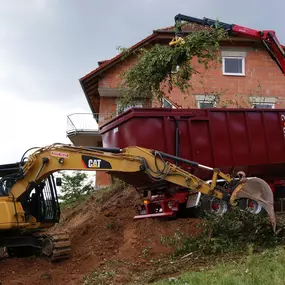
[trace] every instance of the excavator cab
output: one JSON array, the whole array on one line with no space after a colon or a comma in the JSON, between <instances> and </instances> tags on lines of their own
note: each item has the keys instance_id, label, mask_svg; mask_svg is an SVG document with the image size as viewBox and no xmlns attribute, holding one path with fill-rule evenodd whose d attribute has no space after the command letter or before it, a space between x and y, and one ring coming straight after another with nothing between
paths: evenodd
<instances>
[{"instance_id":1,"label":"excavator cab","mask_svg":"<svg viewBox=\"0 0 285 285\"><path fill-rule=\"evenodd\" d=\"M26 191L22 195L18 197L19 202L21 202L24 212L25 210L26 219L29 219L29 216L36 218L37 221L43 223L42 226L46 223L58 223L60 215L60 211L55 180L52 174L42 181L38 183L30 183ZM21 172L22 165L19 163L15 163L13 164L6 164L0 166L0 196L8 196L11 188L13 187L17 180L16 178L17 174ZM57 178L57 184L59 181Z\"/></svg>"},{"instance_id":2,"label":"excavator cab","mask_svg":"<svg viewBox=\"0 0 285 285\"><path fill-rule=\"evenodd\" d=\"M37 185L31 190L29 196L26 198L22 197L27 200L22 200L22 204L24 209L27 214L35 217L37 221L41 222L44 226L45 223L58 223L60 216L60 210L57 193L55 180L52 174L48 178Z\"/></svg>"}]
</instances>

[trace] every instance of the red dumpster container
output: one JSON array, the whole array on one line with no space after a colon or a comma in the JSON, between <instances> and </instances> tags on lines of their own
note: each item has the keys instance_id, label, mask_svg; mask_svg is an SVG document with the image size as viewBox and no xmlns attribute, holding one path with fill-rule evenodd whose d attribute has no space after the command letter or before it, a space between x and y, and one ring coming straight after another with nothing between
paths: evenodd
<instances>
[{"instance_id":1,"label":"red dumpster container","mask_svg":"<svg viewBox=\"0 0 285 285\"><path fill-rule=\"evenodd\" d=\"M248 176L257 176L267 180L274 179L285 179L285 109L225 109L221 108L205 109L156 109L134 108L128 110L100 127L104 147L118 147L122 148L134 145L161 151L187 159L212 167L216 167L227 173L235 172L241 170L245 171ZM190 169L185 165L180 166L184 168L203 179L211 179L212 172L199 169Z\"/></svg>"}]
</instances>

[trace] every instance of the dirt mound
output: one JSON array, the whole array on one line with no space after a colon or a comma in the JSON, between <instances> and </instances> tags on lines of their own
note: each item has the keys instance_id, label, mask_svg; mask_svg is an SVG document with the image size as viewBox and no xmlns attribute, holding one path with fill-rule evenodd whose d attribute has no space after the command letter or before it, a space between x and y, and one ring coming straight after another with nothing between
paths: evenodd
<instances>
[{"instance_id":1,"label":"dirt mound","mask_svg":"<svg viewBox=\"0 0 285 285\"><path fill-rule=\"evenodd\" d=\"M140 280L147 270L161 267L161 263L171 250L160 242L162 237L171 236L177 231L196 236L199 230L197 226L200 220L190 219L183 219L170 221L149 219L132 220L136 214L135 206L140 199L133 188L122 189L118 188L106 193L95 195L80 205L63 213L61 223L55 227L52 231L67 231L71 237L72 247L72 258L57 264L51 264L46 260L37 258L13 259L5 259L0 262L0 278L1 284L99 284L125 284L131 281Z\"/></svg>"}]
</instances>

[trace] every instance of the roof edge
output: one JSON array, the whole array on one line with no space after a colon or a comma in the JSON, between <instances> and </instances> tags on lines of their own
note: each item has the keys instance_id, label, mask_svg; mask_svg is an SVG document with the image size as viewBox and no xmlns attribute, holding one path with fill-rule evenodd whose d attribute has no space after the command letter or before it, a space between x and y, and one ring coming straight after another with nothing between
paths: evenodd
<instances>
[{"instance_id":1,"label":"roof edge","mask_svg":"<svg viewBox=\"0 0 285 285\"><path fill-rule=\"evenodd\" d=\"M96 110L94 110L93 106L90 100L88 95L87 94L83 84L84 83L80 81L80 80L79 78L79 82L86 98L88 104L92 112L92 113L96 113Z\"/></svg>"},{"instance_id":2,"label":"roof edge","mask_svg":"<svg viewBox=\"0 0 285 285\"><path fill-rule=\"evenodd\" d=\"M108 60L101 62L103 61L100 61L101 63L97 68L86 74L86 75L79 79L80 81L81 82L85 80L89 77L100 71L100 72L104 70L107 66L114 64L116 62L122 57L127 54L127 52L136 50L138 48L144 45L151 40L157 35L157 31L153 31L153 33L147 37L137 43L129 48L128 51L125 51Z\"/></svg>"}]
</instances>

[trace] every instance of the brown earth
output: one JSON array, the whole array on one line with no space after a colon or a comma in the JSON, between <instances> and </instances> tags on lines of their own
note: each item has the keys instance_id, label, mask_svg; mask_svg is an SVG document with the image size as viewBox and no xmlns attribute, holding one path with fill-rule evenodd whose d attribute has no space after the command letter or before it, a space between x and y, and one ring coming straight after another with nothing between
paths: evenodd
<instances>
[{"instance_id":1,"label":"brown earth","mask_svg":"<svg viewBox=\"0 0 285 285\"><path fill-rule=\"evenodd\" d=\"M66 231L70 234L72 245L72 257L68 260L53 264L46 259L37 257L3 259L0 263L0 285L41 284L115 284L140 283L145 284L165 276L176 274L186 267L191 268L207 267L208 262L202 258L196 259L194 257L186 262L178 261L170 262L169 257L172 249L161 244L161 237L173 235L177 231L192 235L197 235L199 231L197 225L201 222L197 219L161 220L148 219L132 220L136 213L135 206L138 201L138 197L134 188L116 189L102 195L96 195L72 209L65 210L60 224L56 226L54 230Z\"/></svg>"}]
</instances>

